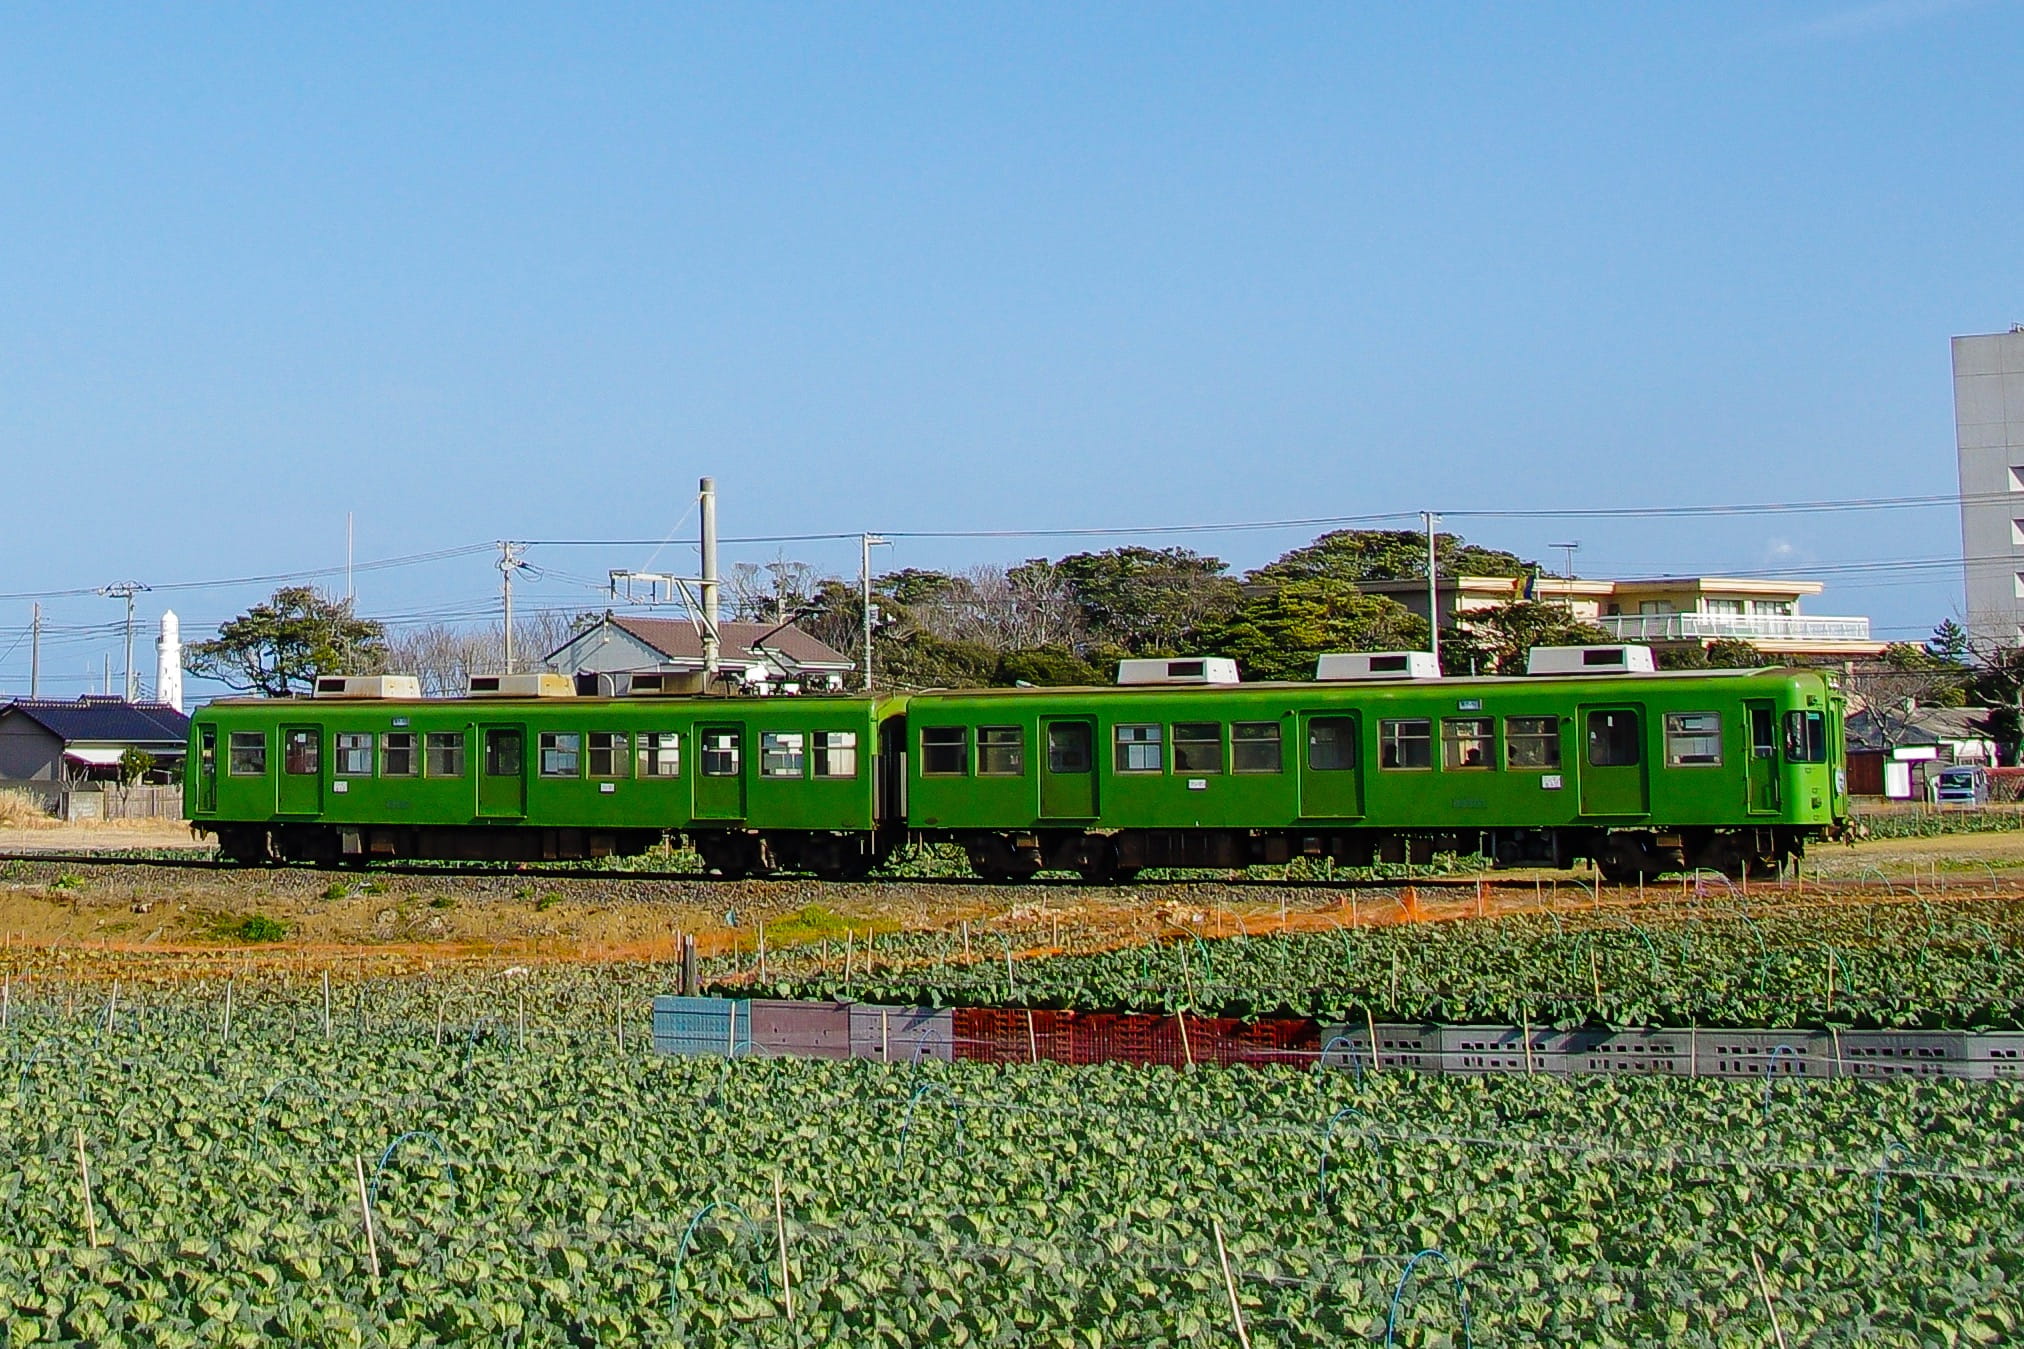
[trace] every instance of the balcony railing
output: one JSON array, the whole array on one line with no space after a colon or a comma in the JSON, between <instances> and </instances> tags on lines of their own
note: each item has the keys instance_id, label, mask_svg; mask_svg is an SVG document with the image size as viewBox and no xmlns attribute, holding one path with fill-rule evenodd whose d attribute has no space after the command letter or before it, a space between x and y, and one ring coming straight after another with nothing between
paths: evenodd
<instances>
[{"instance_id":1,"label":"balcony railing","mask_svg":"<svg viewBox=\"0 0 2024 1349\"><path fill-rule=\"evenodd\" d=\"M1689 613L1604 616L1594 621L1620 640L1633 642L1737 639L1748 641L1870 641L1869 618L1801 615L1748 615Z\"/></svg>"}]
</instances>

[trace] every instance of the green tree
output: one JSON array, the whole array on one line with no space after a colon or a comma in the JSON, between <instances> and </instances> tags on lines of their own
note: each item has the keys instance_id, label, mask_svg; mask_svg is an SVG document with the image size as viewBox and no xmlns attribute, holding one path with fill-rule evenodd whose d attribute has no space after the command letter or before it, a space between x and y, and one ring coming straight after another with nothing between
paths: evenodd
<instances>
[{"instance_id":1,"label":"green tree","mask_svg":"<svg viewBox=\"0 0 2024 1349\"><path fill-rule=\"evenodd\" d=\"M1325 578L1349 582L1409 579L1426 576L1426 538L1420 531L1352 530L1331 531L1249 574L1249 581L1263 583ZM1438 572L1446 576L1528 576L1537 566L1509 552L1468 544L1459 535L1436 533L1435 548Z\"/></svg>"},{"instance_id":2,"label":"green tree","mask_svg":"<svg viewBox=\"0 0 2024 1349\"><path fill-rule=\"evenodd\" d=\"M1030 582L1042 579L1033 569L1045 565L1048 577L1067 582L1092 642L1116 644L1133 654L1177 654L1194 646L1197 632L1229 616L1239 605L1242 593L1235 581L1225 576L1227 563L1183 548L1154 549L1130 546L1093 553L1073 554L1049 565L1034 561L1014 570L1013 577Z\"/></svg>"},{"instance_id":3,"label":"green tree","mask_svg":"<svg viewBox=\"0 0 2024 1349\"><path fill-rule=\"evenodd\" d=\"M1953 619L1946 619L1935 627L1931 636L1925 643L1926 652L1937 659L1956 665L1966 665L1971 655L1969 634Z\"/></svg>"},{"instance_id":4,"label":"green tree","mask_svg":"<svg viewBox=\"0 0 2024 1349\"><path fill-rule=\"evenodd\" d=\"M350 600L339 601L306 586L278 589L271 598L221 626L218 638L190 645L185 664L192 673L221 681L233 689L276 697L309 690L318 674L364 673L383 668L387 650L382 624L356 616Z\"/></svg>"},{"instance_id":5,"label":"green tree","mask_svg":"<svg viewBox=\"0 0 2024 1349\"><path fill-rule=\"evenodd\" d=\"M153 755L136 747L130 747L123 751L117 765L118 780L122 786L132 786L144 780L156 767L156 760Z\"/></svg>"},{"instance_id":6,"label":"green tree","mask_svg":"<svg viewBox=\"0 0 2024 1349\"><path fill-rule=\"evenodd\" d=\"M1346 582L1326 577L1290 581L1247 599L1233 616L1202 632L1198 646L1203 653L1235 658L1245 678L1293 681L1312 677L1317 656L1328 652L1382 650L1424 649L1429 639L1426 622L1389 597L1366 595Z\"/></svg>"},{"instance_id":7,"label":"green tree","mask_svg":"<svg viewBox=\"0 0 2024 1349\"><path fill-rule=\"evenodd\" d=\"M1442 662L1444 673L1524 674L1530 651L1536 646L1608 645L1616 642L1613 636L1597 626L1577 620L1561 604L1522 600L1467 614L1467 627L1443 633Z\"/></svg>"},{"instance_id":8,"label":"green tree","mask_svg":"<svg viewBox=\"0 0 2024 1349\"><path fill-rule=\"evenodd\" d=\"M1746 641L1734 638L1717 638L1705 647L1694 645L1664 648L1655 652L1655 663L1662 670L1699 669L1746 669L1780 664L1780 658L1761 651Z\"/></svg>"},{"instance_id":9,"label":"green tree","mask_svg":"<svg viewBox=\"0 0 2024 1349\"><path fill-rule=\"evenodd\" d=\"M1082 657L1063 646L1043 646L1003 652L991 681L1000 687L1021 684L1037 686L1090 686L1110 683L1109 675Z\"/></svg>"}]
</instances>

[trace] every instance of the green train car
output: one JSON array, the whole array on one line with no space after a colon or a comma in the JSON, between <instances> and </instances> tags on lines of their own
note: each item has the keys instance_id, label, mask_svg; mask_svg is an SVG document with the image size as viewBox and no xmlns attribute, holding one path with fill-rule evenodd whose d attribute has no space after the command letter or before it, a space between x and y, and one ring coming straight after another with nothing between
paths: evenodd
<instances>
[{"instance_id":1,"label":"green train car","mask_svg":"<svg viewBox=\"0 0 2024 1349\"><path fill-rule=\"evenodd\" d=\"M673 836L688 840L718 875L797 871L857 877L909 842L956 842L980 875L1006 880L1071 869L1093 880L1127 879L1145 866L1233 867L1305 856L1356 864L1480 850L1505 865L1595 863L1616 879L1702 866L1740 875L1801 854L1808 839L1836 833L1847 814L1841 698L1826 673L1792 670L948 691L886 697L576 697L552 676L499 679L510 696L422 699L401 679L325 681L331 697L216 701L193 717L186 798L190 820L235 860L359 863L378 858L567 859L637 852Z\"/></svg>"}]
</instances>

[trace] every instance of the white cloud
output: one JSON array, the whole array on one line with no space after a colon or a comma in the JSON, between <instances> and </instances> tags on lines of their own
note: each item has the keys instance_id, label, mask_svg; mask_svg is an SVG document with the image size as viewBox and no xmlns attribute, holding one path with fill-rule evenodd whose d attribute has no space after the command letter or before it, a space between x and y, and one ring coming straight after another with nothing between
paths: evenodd
<instances>
[{"instance_id":1,"label":"white cloud","mask_svg":"<svg viewBox=\"0 0 2024 1349\"><path fill-rule=\"evenodd\" d=\"M1772 33L1774 38L1797 42L1850 40L1928 22L1968 8L1981 7L1987 0L1869 0L1865 3L1844 7L1813 19L1785 26Z\"/></svg>"}]
</instances>

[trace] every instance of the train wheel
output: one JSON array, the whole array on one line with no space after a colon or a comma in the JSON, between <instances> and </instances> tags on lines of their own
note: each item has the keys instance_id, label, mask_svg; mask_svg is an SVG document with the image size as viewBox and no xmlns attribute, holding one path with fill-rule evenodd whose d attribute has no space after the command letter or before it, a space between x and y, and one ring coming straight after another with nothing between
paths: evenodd
<instances>
[{"instance_id":1,"label":"train wheel","mask_svg":"<svg viewBox=\"0 0 2024 1349\"><path fill-rule=\"evenodd\" d=\"M1121 865L1115 842L1106 840L1093 846L1094 855L1075 868L1086 883L1110 885L1128 883L1137 877L1141 868Z\"/></svg>"}]
</instances>

